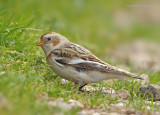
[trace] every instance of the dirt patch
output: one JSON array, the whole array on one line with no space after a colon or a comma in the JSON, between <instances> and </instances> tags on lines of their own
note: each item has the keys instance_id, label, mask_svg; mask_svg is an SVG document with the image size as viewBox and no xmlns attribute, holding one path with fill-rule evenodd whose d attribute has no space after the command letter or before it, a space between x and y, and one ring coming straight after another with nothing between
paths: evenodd
<instances>
[{"instance_id":1,"label":"dirt patch","mask_svg":"<svg viewBox=\"0 0 160 115\"><path fill-rule=\"evenodd\" d=\"M89 109L83 109L81 112L80 111L78 115L148 115L148 113L142 111L136 110L132 108L126 107L117 107L111 106L113 107L109 107L108 109L91 109L87 108Z\"/></svg>"}]
</instances>

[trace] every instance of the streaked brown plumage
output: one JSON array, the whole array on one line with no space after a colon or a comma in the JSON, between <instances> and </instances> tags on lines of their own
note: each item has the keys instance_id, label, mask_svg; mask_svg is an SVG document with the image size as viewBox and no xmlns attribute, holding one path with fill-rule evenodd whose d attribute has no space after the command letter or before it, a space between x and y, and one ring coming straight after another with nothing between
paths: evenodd
<instances>
[{"instance_id":1,"label":"streaked brown plumage","mask_svg":"<svg viewBox=\"0 0 160 115\"><path fill-rule=\"evenodd\" d=\"M117 68L106 63L102 61L85 48L79 45L69 42L68 39L63 36L59 34L54 32L50 32L45 34L41 36L40 43L39 41L38 45L41 46L45 53L47 61L53 71L62 77L68 80L70 80L76 83L81 85L81 89L85 84L90 83L94 83L107 79L119 79L123 80L129 77L140 79L142 78L138 76L127 71Z\"/></svg>"}]
</instances>

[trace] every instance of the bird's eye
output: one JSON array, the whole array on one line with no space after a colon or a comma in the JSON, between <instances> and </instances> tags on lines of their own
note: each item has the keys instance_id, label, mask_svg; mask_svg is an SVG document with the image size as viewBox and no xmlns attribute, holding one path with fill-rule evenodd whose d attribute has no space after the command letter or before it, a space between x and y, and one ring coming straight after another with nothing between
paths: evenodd
<instances>
[{"instance_id":1,"label":"bird's eye","mask_svg":"<svg viewBox=\"0 0 160 115\"><path fill-rule=\"evenodd\" d=\"M48 41L52 40L50 39L52 38L48 37Z\"/></svg>"}]
</instances>

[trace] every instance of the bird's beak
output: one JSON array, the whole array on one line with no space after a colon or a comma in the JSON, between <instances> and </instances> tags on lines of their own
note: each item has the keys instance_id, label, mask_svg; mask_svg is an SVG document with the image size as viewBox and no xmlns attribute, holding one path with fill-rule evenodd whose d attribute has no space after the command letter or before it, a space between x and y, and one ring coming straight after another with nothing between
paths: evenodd
<instances>
[{"instance_id":1,"label":"bird's beak","mask_svg":"<svg viewBox=\"0 0 160 115\"><path fill-rule=\"evenodd\" d=\"M44 42L40 40L37 44L37 46L41 46L45 43Z\"/></svg>"}]
</instances>

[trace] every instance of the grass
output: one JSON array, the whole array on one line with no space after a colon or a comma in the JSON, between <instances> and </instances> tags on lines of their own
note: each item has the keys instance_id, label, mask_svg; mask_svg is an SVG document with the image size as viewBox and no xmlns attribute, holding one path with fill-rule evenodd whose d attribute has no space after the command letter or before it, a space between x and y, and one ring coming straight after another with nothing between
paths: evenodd
<instances>
[{"instance_id":1,"label":"grass","mask_svg":"<svg viewBox=\"0 0 160 115\"><path fill-rule=\"evenodd\" d=\"M49 68L45 60L44 54L40 48L36 47L36 44L42 34L49 31L55 31L67 36L72 41L80 44L91 50L95 54L102 59L106 58L107 48L112 48L120 42L133 40L138 37L144 37L151 41L159 41L159 36L157 34L160 28L159 23L155 24L151 24L135 22L129 30L121 30L121 27L116 27L112 14L115 7L119 7L123 8L127 1L119 4L114 2L107 2L105 1L101 2L77 1L73 2L63 1L62 0L53 2L48 0L47 2L42 1L33 1L29 0L21 3L20 0L14 1L6 1L2 0L0 7L0 108L1 114L28 114L50 114L61 113L71 115L77 114L79 110L77 108L66 111L49 106L47 104L48 99L56 100L58 98L63 98L66 102L70 99L75 99L79 101L87 107L92 107L108 108L108 104L116 103L118 98L107 97L101 90L93 92L92 94L84 93L79 94L77 90L72 87L72 83L70 82L65 85L61 85L61 78L56 76ZM129 91L131 96L126 104L128 106L139 110L148 111L160 111L160 107L152 103L144 104L145 103L144 99L136 95L141 83L133 82L116 81L112 84L103 81L96 84L90 84L94 87L97 86L101 89L103 87L108 86L116 90L125 89ZM150 79L150 83L152 83L160 85L160 73L149 74ZM46 95L46 99L41 99L39 96L44 93ZM106 3L110 7L104 7Z\"/></svg>"}]
</instances>

